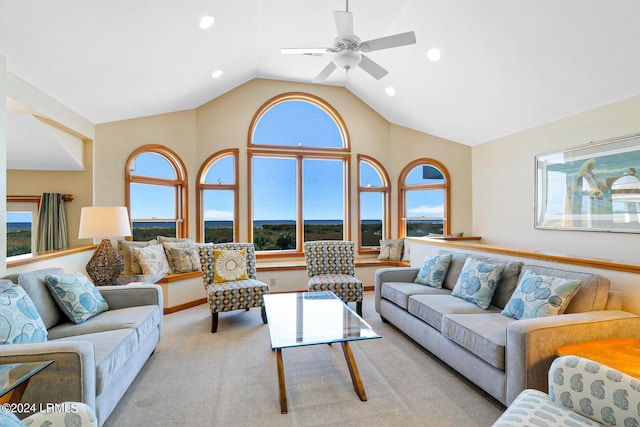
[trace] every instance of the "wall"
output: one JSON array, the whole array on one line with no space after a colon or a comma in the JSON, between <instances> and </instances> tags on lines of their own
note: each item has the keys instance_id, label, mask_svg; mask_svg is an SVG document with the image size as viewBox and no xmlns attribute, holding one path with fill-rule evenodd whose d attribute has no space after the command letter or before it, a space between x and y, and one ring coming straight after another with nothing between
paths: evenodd
<instances>
[{"instance_id":1,"label":"wall","mask_svg":"<svg viewBox=\"0 0 640 427\"><path fill-rule=\"evenodd\" d=\"M50 192L66 194L72 194L75 198L72 202L65 202L65 212L67 221L69 245L73 247L83 244L91 244L91 240L79 240L78 236L81 207L93 205L93 142L84 140L83 145L83 153L84 171L51 171L7 170L7 194L11 196L39 196L45 192Z\"/></svg>"},{"instance_id":2,"label":"wall","mask_svg":"<svg viewBox=\"0 0 640 427\"><path fill-rule=\"evenodd\" d=\"M640 132L640 95L629 99L579 114L506 137L473 147L473 233L483 237L483 243L532 251L543 251L581 257L609 259L621 263L637 264L640 260L637 234L570 231L540 230L534 228L534 156L587 144L593 142Z\"/></svg>"}]
</instances>

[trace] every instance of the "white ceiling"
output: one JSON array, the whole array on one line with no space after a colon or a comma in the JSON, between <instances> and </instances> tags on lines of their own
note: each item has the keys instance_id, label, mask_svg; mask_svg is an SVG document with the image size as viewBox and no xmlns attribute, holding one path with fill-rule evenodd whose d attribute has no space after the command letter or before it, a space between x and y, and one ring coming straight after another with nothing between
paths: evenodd
<instances>
[{"instance_id":1,"label":"white ceiling","mask_svg":"<svg viewBox=\"0 0 640 427\"><path fill-rule=\"evenodd\" d=\"M364 40L412 30L416 32L416 45L369 53L369 57L390 71L380 82L360 70L335 72L325 84L344 86L391 122L472 146L534 126L640 94L640 0L350 0L355 34ZM283 80L310 82L329 61L328 57L280 55L280 47L330 47L336 34L332 11L345 9L345 0L0 0L0 49L7 57L9 70L96 124L148 115L194 108L256 77ZM217 20L210 30L201 30L196 23L203 14L212 14ZM438 46L443 58L436 64L425 58L427 49ZM214 69L225 70L222 77L214 81L209 77ZM391 85L398 91L395 97L386 96L384 89Z\"/></svg>"}]
</instances>

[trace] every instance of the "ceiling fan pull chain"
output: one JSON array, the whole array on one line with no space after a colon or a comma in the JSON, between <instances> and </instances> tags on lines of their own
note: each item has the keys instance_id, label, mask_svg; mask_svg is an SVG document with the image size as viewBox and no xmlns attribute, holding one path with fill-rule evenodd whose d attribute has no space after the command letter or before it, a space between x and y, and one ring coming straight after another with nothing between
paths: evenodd
<instances>
[{"instance_id":1,"label":"ceiling fan pull chain","mask_svg":"<svg viewBox=\"0 0 640 427\"><path fill-rule=\"evenodd\" d=\"M349 12L349 0L346 0L346 12Z\"/></svg>"}]
</instances>

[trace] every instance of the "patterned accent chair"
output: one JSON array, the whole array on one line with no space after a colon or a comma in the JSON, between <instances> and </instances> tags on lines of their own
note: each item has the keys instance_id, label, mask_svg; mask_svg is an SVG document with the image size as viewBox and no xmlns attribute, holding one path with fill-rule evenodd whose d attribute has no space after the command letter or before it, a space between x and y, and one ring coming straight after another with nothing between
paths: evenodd
<instances>
[{"instance_id":1,"label":"patterned accent chair","mask_svg":"<svg viewBox=\"0 0 640 427\"><path fill-rule=\"evenodd\" d=\"M497 421L493 425L493 427L537 426L640 426L640 380L609 367L591 360L575 356L563 356L554 360L548 373L549 395L538 390L529 389L522 391Z\"/></svg>"},{"instance_id":2,"label":"patterned accent chair","mask_svg":"<svg viewBox=\"0 0 640 427\"><path fill-rule=\"evenodd\" d=\"M328 241L312 241L304 243L304 249L307 272L309 278L308 285L308 291L333 291L344 303L356 302L356 312L362 316L363 286L361 281L354 277L355 273L355 246L353 242L347 241Z\"/></svg>"},{"instance_id":3,"label":"patterned accent chair","mask_svg":"<svg viewBox=\"0 0 640 427\"><path fill-rule=\"evenodd\" d=\"M216 333L218 324L218 313L243 309L247 311L253 307L260 307L263 323L267 323L263 295L269 293L268 285L256 279L256 259L254 245L250 243L235 243L203 244L197 244L201 263L204 284L212 316L211 333ZM246 273L249 279L232 280L221 282L215 282L215 272L214 253L215 249L224 250L246 250Z\"/></svg>"}]
</instances>

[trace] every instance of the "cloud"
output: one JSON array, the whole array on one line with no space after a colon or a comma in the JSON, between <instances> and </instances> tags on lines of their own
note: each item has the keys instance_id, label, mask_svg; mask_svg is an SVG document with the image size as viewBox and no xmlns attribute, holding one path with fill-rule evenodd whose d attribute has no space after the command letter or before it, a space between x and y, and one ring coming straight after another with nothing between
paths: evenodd
<instances>
[{"instance_id":1,"label":"cloud","mask_svg":"<svg viewBox=\"0 0 640 427\"><path fill-rule=\"evenodd\" d=\"M444 205L432 206L423 205L408 210L408 216L413 217L429 216L436 217L444 217Z\"/></svg>"},{"instance_id":2,"label":"cloud","mask_svg":"<svg viewBox=\"0 0 640 427\"><path fill-rule=\"evenodd\" d=\"M208 210L204 212L204 219L207 220L225 220L229 221L234 219L233 217L233 213L234 212L230 211Z\"/></svg>"}]
</instances>

